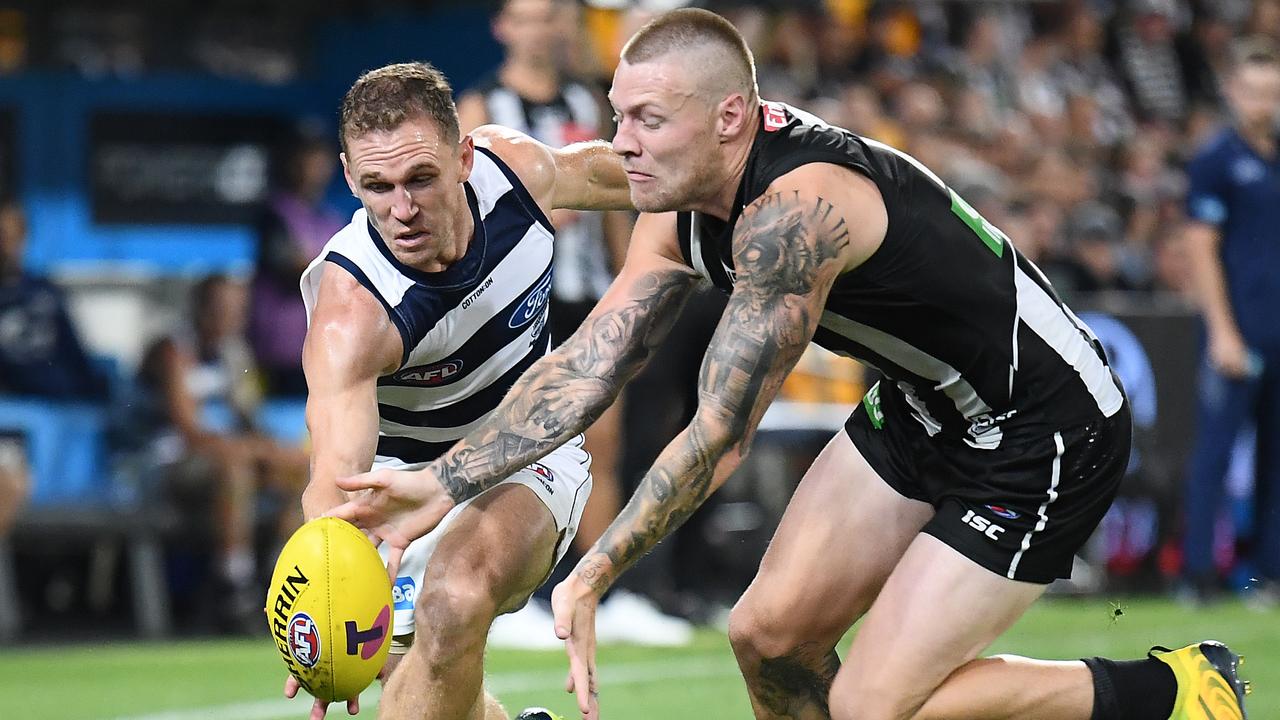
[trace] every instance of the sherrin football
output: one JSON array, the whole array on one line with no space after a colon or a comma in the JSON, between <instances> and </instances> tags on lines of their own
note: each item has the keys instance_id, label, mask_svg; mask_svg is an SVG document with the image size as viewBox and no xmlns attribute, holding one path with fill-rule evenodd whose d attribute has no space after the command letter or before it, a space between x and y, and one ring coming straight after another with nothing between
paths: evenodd
<instances>
[{"instance_id":1,"label":"sherrin football","mask_svg":"<svg viewBox=\"0 0 1280 720\"><path fill-rule=\"evenodd\" d=\"M272 638L289 672L298 680L302 688L318 699L333 702L356 698L375 678L385 663L389 651L392 610L391 586L385 567L370 540L350 523L339 519L324 517L307 522L292 535L277 560L267 597L265 611Z\"/></svg>"}]
</instances>

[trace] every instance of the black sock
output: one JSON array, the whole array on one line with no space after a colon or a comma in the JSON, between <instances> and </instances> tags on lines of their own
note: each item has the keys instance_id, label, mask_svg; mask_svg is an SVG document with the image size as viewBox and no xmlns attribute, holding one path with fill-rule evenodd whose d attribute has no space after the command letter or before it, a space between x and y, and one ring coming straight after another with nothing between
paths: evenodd
<instances>
[{"instance_id":1,"label":"black sock","mask_svg":"<svg viewBox=\"0 0 1280 720\"><path fill-rule=\"evenodd\" d=\"M1177 682L1172 670L1167 664L1154 658L1130 661L1115 661L1094 656L1083 660L1093 675L1095 694L1092 720L1168 720L1172 712L1177 693Z\"/></svg>"}]
</instances>

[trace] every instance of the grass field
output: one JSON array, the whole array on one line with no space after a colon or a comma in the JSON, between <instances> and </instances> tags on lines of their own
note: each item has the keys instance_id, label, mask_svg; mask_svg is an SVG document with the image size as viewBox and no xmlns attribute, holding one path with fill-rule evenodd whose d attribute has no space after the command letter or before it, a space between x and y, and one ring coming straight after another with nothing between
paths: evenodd
<instances>
[{"instance_id":1,"label":"grass field","mask_svg":"<svg viewBox=\"0 0 1280 720\"><path fill-rule=\"evenodd\" d=\"M260 640L120 644L0 649L0 717L27 720L266 720L305 717L309 703L279 697L284 671L268 638ZM1232 603L1192 613L1164 600L1122 600L1123 615L1115 617L1109 601L1053 600L1041 603L991 650L1063 659L1095 654L1136 658L1155 643L1175 647L1207 636L1224 640L1249 657L1244 673L1256 686L1248 707L1252 720L1280 719L1280 614L1258 614ZM674 651L627 647L602 648L600 654L602 715L610 720L750 718L744 690L723 633L709 630L700 633L694 646ZM573 700L561 690L566 664L561 652L494 651L488 659L489 685L513 713L528 705L545 705L568 716ZM364 717L373 718L376 688L366 693ZM346 717L345 711L334 709L330 718Z\"/></svg>"}]
</instances>

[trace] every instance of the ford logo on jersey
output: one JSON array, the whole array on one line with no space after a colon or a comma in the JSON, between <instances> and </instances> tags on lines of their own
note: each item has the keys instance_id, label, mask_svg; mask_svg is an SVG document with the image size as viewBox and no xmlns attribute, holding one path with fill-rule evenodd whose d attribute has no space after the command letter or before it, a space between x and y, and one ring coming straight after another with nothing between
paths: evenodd
<instances>
[{"instance_id":1,"label":"ford logo on jersey","mask_svg":"<svg viewBox=\"0 0 1280 720\"><path fill-rule=\"evenodd\" d=\"M413 578L409 576L401 576L396 578L395 582L392 589L392 596L395 610L412 610L416 601L416 584Z\"/></svg>"},{"instance_id":2,"label":"ford logo on jersey","mask_svg":"<svg viewBox=\"0 0 1280 720\"><path fill-rule=\"evenodd\" d=\"M395 373L391 376L396 382L429 387L449 384L461 378L460 373L464 365L461 360L451 359L427 365L409 367Z\"/></svg>"},{"instance_id":3,"label":"ford logo on jersey","mask_svg":"<svg viewBox=\"0 0 1280 720\"><path fill-rule=\"evenodd\" d=\"M523 327L536 318L542 315L548 304L550 296L552 275L549 271L543 278L518 304L509 321L509 327L513 329Z\"/></svg>"}]
</instances>

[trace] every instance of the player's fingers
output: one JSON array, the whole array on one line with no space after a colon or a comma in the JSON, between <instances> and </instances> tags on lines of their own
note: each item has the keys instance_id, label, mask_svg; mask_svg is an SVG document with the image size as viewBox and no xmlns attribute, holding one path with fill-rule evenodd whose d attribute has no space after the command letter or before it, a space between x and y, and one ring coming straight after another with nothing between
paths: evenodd
<instances>
[{"instance_id":1,"label":"player's fingers","mask_svg":"<svg viewBox=\"0 0 1280 720\"><path fill-rule=\"evenodd\" d=\"M336 478L336 484L340 489L352 492L369 489L382 489L387 486L388 474L376 471L345 477Z\"/></svg>"},{"instance_id":2,"label":"player's fingers","mask_svg":"<svg viewBox=\"0 0 1280 720\"><path fill-rule=\"evenodd\" d=\"M569 638L566 644L570 662L570 672L572 677L573 691L576 696L579 709L584 717L590 712L591 702L591 682L587 665L581 651L576 645L573 638Z\"/></svg>"},{"instance_id":3,"label":"player's fingers","mask_svg":"<svg viewBox=\"0 0 1280 720\"><path fill-rule=\"evenodd\" d=\"M323 516L330 517L334 517L359 525L358 519L364 506L360 503L355 501L349 501L324 512Z\"/></svg>"},{"instance_id":4,"label":"player's fingers","mask_svg":"<svg viewBox=\"0 0 1280 720\"><path fill-rule=\"evenodd\" d=\"M404 552L404 548L394 545L389 545L387 560L387 567L388 573L393 582L395 581L402 558Z\"/></svg>"},{"instance_id":5,"label":"player's fingers","mask_svg":"<svg viewBox=\"0 0 1280 720\"><path fill-rule=\"evenodd\" d=\"M284 695L288 698L294 698L299 690L300 686L296 678L292 675L288 675L284 684Z\"/></svg>"},{"instance_id":6,"label":"player's fingers","mask_svg":"<svg viewBox=\"0 0 1280 720\"><path fill-rule=\"evenodd\" d=\"M359 702L359 698L358 696L347 701L347 713L352 716L357 715L360 711Z\"/></svg>"},{"instance_id":7,"label":"player's fingers","mask_svg":"<svg viewBox=\"0 0 1280 720\"><path fill-rule=\"evenodd\" d=\"M562 640L568 640L570 636L570 631L573 626L574 612L574 603L561 588L559 584L552 592L552 607L554 622L554 630L558 638Z\"/></svg>"},{"instance_id":8,"label":"player's fingers","mask_svg":"<svg viewBox=\"0 0 1280 720\"><path fill-rule=\"evenodd\" d=\"M310 720L324 720L327 710L327 703L318 699L316 699L313 705L310 717Z\"/></svg>"}]
</instances>

